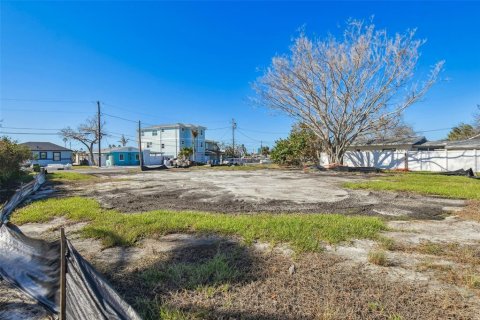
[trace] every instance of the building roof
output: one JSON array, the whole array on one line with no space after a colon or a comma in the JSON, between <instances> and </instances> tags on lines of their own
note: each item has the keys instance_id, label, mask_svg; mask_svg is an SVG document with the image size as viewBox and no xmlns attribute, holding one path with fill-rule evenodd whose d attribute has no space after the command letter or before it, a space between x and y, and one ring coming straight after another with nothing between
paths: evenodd
<instances>
[{"instance_id":1,"label":"building roof","mask_svg":"<svg viewBox=\"0 0 480 320\"><path fill-rule=\"evenodd\" d=\"M73 151L69 149L49 142L26 142L21 144L26 146L32 151Z\"/></svg>"},{"instance_id":2,"label":"building roof","mask_svg":"<svg viewBox=\"0 0 480 320\"><path fill-rule=\"evenodd\" d=\"M427 141L420 144L416 145L416 147L421 148L433 148L431 149L437 148L441 148L441 149L445 148L448 143L448 140L440 140L436 141Z\"/></svg>"},{"instance_id":3,"label":"building roof","mask_svg":"<svg viewBox=\"0 0 480 320\"><path fill-rule=\"evenodd\" d=\"M123 147L119 147L105 148L101 150L102 153L121 152L139 152L139 149L135 147L132 147L127 146ZM98 154L98 150L93 150L95 151L93 152Z\"/></svg>"},{"instance_id":4,"label":"building roof","mask_svg":"<svg viewBox=\"0 0 480 320\"><path fill-rule=\"evenodd\" d=\"M387 139L372 139L367 141L357 142L352 143L350 147L361 147L374 146L389 147L407 145L415 145L423 143L427 141L424 136L417 136L413 137L407 137Z\"/></svg>"},{"instance_id":5,"label":"building roof","mask_svg":"<svg viewBox=\"0 0 480 320\"><path fill-rule=\"evenodd\" d=\"M156 125L143 128L142 127L142 131L149 130L161 129L170 128L182 128L180 127L189 128L195 128L208 129L205 127L200 125L188 124L180 123L176 123L174 124L170 124Z\"/></svg>"},{"instance_id":6,"label":"building roof","mask_svg":"<svg viewBox=\"0 0 480 320\"><path fill-rule=\"evenodd\" d=\"M475 137L477 138L466 139L468 140L454 141L449 141L446 146L445 148L450 150L467 149L480 149L480 137Z\"/></svg>"}]
</instances>

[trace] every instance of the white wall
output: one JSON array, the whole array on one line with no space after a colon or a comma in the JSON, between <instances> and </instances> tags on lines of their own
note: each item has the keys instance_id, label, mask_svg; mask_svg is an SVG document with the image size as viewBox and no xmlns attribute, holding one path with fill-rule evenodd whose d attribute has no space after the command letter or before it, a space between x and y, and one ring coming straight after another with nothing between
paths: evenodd
<instances>
[{"instance_id":1,"label":"white wall","mask_svg":"<svg viewBox=\"0 0 480 320\"><path fill-rule=\"evenodd\" d=\"M412 171L451 171L461 169L467 169L472 168L475 172L480 172L480 150L440 150L436 151L408 151L408 165L408 169ZM395 151L348 151L345 156L344 161L345 165L356 167L375 167L383 169L405 169L405 154L407 151L401 150ZM328 160L325 154L322 154L320 164L328 164Z\"/></svg>"}]
</instances>

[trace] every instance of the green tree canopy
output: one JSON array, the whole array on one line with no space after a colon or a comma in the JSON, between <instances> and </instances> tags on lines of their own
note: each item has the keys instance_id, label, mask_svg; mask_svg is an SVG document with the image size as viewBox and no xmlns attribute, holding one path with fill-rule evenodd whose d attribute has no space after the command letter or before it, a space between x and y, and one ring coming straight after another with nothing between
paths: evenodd
<instances>
[{"instance_id":1,"label":"green tree canopy","mask_svg":"<svg viewBox=\"0 0 480 320\"><path fill-rule=\"evenodd\" d=\"M0 140L0 186L3 186L7 184L20 176L21 173L20 168L21 163L27 160L32 158L32 154L28 147L21 145L7 137L2 137Z\"/></svg>"},{"instance_id":2,"label":"green tree canopy","mask_svg":"<svg viewBox=\"0 0 480 320\"><path fill-rule=\"evenodd\" d=\"M275 163L291 165L301 165L307 162L314 162L318 164L321 147L320 139L315 135L313 131L303 124L300 124L293 127L288 138L277 140L275 145L270 152L270 157Z\"/></svg>"},{"instance_id":3,"label":"green tree canopy","mask_svg":"<svg viewBox=\"0 0 480 320\"><path fill-rule=\"evenodd\" d=\"M464 140L474 136L474 135L479 134L478 133L473 126L469 124L461 123L450 131L447 138L452 141L453 140Z\"/></svg>"}]
</instances>

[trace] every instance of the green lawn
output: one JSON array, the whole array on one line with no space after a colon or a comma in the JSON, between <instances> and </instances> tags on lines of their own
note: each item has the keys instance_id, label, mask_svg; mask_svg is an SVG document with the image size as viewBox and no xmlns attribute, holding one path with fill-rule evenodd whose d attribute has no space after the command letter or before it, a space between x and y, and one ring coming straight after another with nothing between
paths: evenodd
<instances>
[{"instance_id":1,"label":"green lawn","mask_svg":"<svg viewBox=\"0 0 480 320\"><path fill-rule=\"evenodd\" d=\"M414 192L427 195L435 195L450 198L471 199L480 200L480 180L457 176L446 176L438 174L426 173L399 173L388 176L361 182L353 182L345 183L344 187L355 189L365 189L380 190L399 191Z\"/></svg>"},{"instance_id":2,"label":"green lawn","mask_svg":"<svg viewBox=\"0 0 480 320\"><path fill-rule=\"evenodd\" d=\"M15 212L12 216L14 223L20 224L28 222L44 222L58 216L64 216L70 220L91 222L80 231L86 237L101 239L106 246L121 245L134 245L136 241L144 237L169 234L177 232L200 233L211 233L225 235L236 235L242 237L247 243L257 239L273 243L288 243L298 251L313 251L320 250L323 242L336 243L353 239L368 238L376 238L379 232L387 228L381 219L375 217L353 216L347 216L335 214L262 214L254 215L248 214L233 215L197 212L154 211L132 214L126 214L111 210L102 209L96 200L78 197L60 199L50 199L33 203Z\"/></svg>"},{"instance_id":3,"label":"green lawn","mask_svg":"<svg viewBox=\"0 0 480 320\"><path fill-rule=\"evenodd\" d=\"M61 171L57 171L49 172L47 175L48 180L55 181L53 182L70 181L82 181L96 179L96 177L88 174L84 174L76 172L70 171L65 171L59 170Z\"/></svg>"}]
</instances>

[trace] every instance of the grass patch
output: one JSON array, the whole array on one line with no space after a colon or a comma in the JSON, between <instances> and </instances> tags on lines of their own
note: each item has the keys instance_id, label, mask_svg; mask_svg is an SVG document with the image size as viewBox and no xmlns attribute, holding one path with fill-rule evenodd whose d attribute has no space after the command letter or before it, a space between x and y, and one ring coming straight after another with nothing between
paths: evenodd
<instances>
[{"instance_id":1,"label":"grass patch","mask_svg":"<svg viewBox=\"0 0 480 320\"><path fill-rule=\"evenodd\" d=\"M154 287L159 283L173 283L177 286L187 289L192 289L205 290L206 294L214 294L213 291L217 290L216 286L222 283L231 281L239 277L240 273L235 267L230 264L227 256L218 252L213 258L206 261L194 263L178 263L170 265L164 270L158 269L149 269L143 272L141 276L147 286Z\"/></svg>"},{"instance_id":2,"label":"grass patch","mask_svg":"<svg viewBox=\"0 0 480 320\"><path fill-rule=\"evenodd\" d=\"M193 313L189 313L166 305L163 305L159 302L155 300L151 300L143 298L138 298L134 303L134 305L139 312L141 317L145 319L151 319L174 320L194 320L201 319L200 316Z\"/></svg>"},{"instance_id":3,"label":"grass patch","mask_svg":"<svg viewBox=\"0 0 480 320\"><path fill-rule=\"evenodd\" d=\"M438 174L426 173L400 173L384 177L378 177L378 179L360 182L349 182L344 184L345 187L353 189L369 189L376 190L399 191L413 192L428 195L435 195L449 198L472 199L480 200L480 182L479 180L458 176L446 176Z\"/></svg>"},{"instance_id":4,"label":"grass patch","mask_svg":"<svg viewBox=\"0 0 480 320\"><path fill-rule=\"evenodd\" d=\"M12 217L14 223L20 224L28 222L43 222L48 221L55 217L64 216L68 219L76 221L91 221L88 225L83 228L82 232L85 237L101 239L106 246L121 245L134 245L136 241L144 237L178 232L193 233L214 233L224 235L235 235L240 236L248 243L258 240L274 243L288 243L298 251L316 251L321 249L322 243L327 242L332 244L355 239L376 238L379 232L387 229L386 225L379 217L347 216L336 214L284 214L230 215L213 213L193 212L184 212L160 210L134 214L126 214L113 210L106 210L101 208L96 200L79 197L59 199L50 199L33 203L15 212Z\"/></svg>"},{"instance_id":5,"label":"grass patch","mask_svg":"<svg viewBox=\"0 0 480 320\"><path fill-rule=\"evenodd\" d=\"M99 168L95 166L83 165L73 165L72 168L73 170L86 169L97 169Z\"/></svg>"},{"instance_id":6,"label":"grass patch","mask_svg":"<svg viewBox=\"0 0 480 320\"><path fill-rule=\"evenodd\" d=\"M385 251L381 250L373 250L368 253L368 261L376 265L383 266L388 266L389 264Z\"/></svg>"},{"instance_id":7,"label":"grass patch","mask_svg":"<svg viewBox=\"0 0 480 320\"><path fill-rule=\"evenodd\" d=\"M443 254L444 253L443 246L445 245L437 243L428 241L423 241L416 247L416 251L420 252L420 253L438 256Z\"/></svg>"},{"instance_id":8,"label":"grass patch","mask_svg":"<svg viewBox=\"0 0 480 320\"><path fill-rule=\"evenodd\" d=\"M47 174L47 179L54 182L71 181L83 181L96 179L97 178L91 175L75 172L55 171Z\"/></svg>"}]
</instances>

